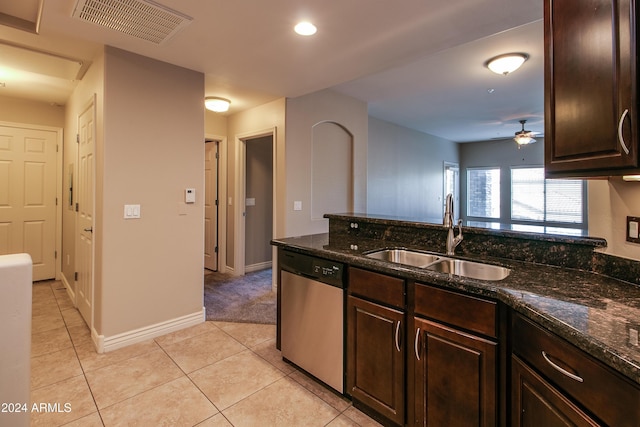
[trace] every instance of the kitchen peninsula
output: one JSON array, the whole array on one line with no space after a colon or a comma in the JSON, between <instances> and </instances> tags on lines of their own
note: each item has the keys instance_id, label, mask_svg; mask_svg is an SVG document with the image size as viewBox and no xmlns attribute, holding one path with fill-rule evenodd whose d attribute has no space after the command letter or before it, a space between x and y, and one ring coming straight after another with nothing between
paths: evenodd
<instances>
[{"instance_id":1,"label":"kitchen peninsula","mask_svg":"<svg viewBox=\"0 0 640 427\"><path fill-rule=\"evenodd\" d=\"M346 264L346 395L352 397L355 405L391 425L422 425L428 417L429 425L458 416L492 425L520 425L527 408L553 407L556 412L545 414L543 419L551 420L559 412L569 419L612 425L640 426L640 347L637 340L640 327L640 263L609 256L595 251L607 244L603 239L462 227L463 238L453 258L503 266L511 271L503 280L481 280L366 256L372 251L401 248L444 256L447 229L440 224L430 224L362 214L327 214L330 233L273 240L281 257L286 250ZM368 333L362 315L369 308L378 310L372 318L385 319L385 309L395 320L381 321L382 336L390 336L389 347L397 352L389 366L407 375L391 378L400 388L392 397L378 396L376 386L358 382L370 366L357 333ZM429 368L460 355L455 373L482 383L469 393L469 382L458 395L452 377L440 378L451 391L456 413L443 413L446 402L436 410L429 406L435 398L427 399L429 392L441 386ZM454 347L443 347L445 358L432 354L435 347L459 338L454 348L469 350L462 353L445 353ZM469 414L454 401L458 396L471 396ZM466 362L480 372L464 371ZM528 393L532 384L537 385L535 394ZM464 361L471 353L480 357ZM379 367L378 375L387 368Z\"/></svg>"}]
</instances>

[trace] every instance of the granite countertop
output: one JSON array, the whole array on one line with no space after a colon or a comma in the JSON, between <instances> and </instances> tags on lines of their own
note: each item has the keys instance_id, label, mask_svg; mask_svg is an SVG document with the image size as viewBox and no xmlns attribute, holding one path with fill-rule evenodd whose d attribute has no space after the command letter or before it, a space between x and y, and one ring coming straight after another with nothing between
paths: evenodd
<instances>
[{"instance_id":1,"label":"granite countertop","mask_svg":"<svg viewBox=\"0 0 640 427\"><path fill-rule=\"evenodd\" d=\"M381 248L381 241L360 240L357 247L330 243L329 233L273 240L272 244L292 250L347 263L351 265L370 269L408 279L417 280L499 300L550 330L640 385L640 346L635 338L640 330L640 286L591 272L484 256L479 260L511 268L511 274L501 281L482 281L383 261L363 256L364 252ZM468 259L478 259L467 255Z\"/></svg>"}]
</instances>

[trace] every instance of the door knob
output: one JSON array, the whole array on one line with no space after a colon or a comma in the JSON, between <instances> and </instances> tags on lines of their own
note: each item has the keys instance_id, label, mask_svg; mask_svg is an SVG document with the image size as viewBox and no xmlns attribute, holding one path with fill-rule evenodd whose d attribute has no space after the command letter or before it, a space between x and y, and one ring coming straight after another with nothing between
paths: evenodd
<instances>
[{"instance_id":1,"label":"door knob","mask_svg":"<svg viewBox=\"0 0 640 427\"><path fill-rule=\"evenodd\" d=\"M90 228L85 228L84 231L86 232L90 232L91 234L93 230L92 227L88 227Z\"/></svg>"}]
</instances>

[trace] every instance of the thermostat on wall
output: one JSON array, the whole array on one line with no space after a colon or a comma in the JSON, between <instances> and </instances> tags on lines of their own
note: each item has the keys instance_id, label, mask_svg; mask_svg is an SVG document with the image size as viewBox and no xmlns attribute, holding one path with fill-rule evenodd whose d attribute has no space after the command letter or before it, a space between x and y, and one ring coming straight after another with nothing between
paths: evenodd
<instances>
[{"instance_id":1,"label":"thermostat on wall","mask_svg":"<svg viewBox=\"0 0 640 427\"><path fill-rule=\"evenodd\" d=\"M186 189L185 190L185 203L191 204L189 203L195 203L195 189L193 188L188 188Z\"/></svg>"}]
</instances>

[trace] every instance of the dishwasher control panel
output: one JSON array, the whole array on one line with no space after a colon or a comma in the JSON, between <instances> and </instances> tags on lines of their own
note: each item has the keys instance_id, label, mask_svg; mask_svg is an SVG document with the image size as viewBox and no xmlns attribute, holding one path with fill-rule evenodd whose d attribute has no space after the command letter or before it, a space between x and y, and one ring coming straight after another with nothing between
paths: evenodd
<instances>
[{"instance_id":1,"label":"dishwasher control panel","mask_svg":"<svg viewBox=\"0 0 640 427\"><path fill-rule=\"evenodd\" d=\"M290 272L299 274L340 288L344 288L344 264L337 262L298 253L287 251L282 251L282 256L279 261L282 268Z\"/></svg>"},{"instance_id":2,"label":"dishwasher control panel","mask_svg":"<svg viewBox=\"0 0 640 427\"><path fill-rule=\"evenodd\" d=\"M324 263L319 263L315 259L313 265L314 274L318 277L323 277L334 278L340 276L342 273L342 267L335 265L324 265Z\"/></svg>"}]
</instances>

